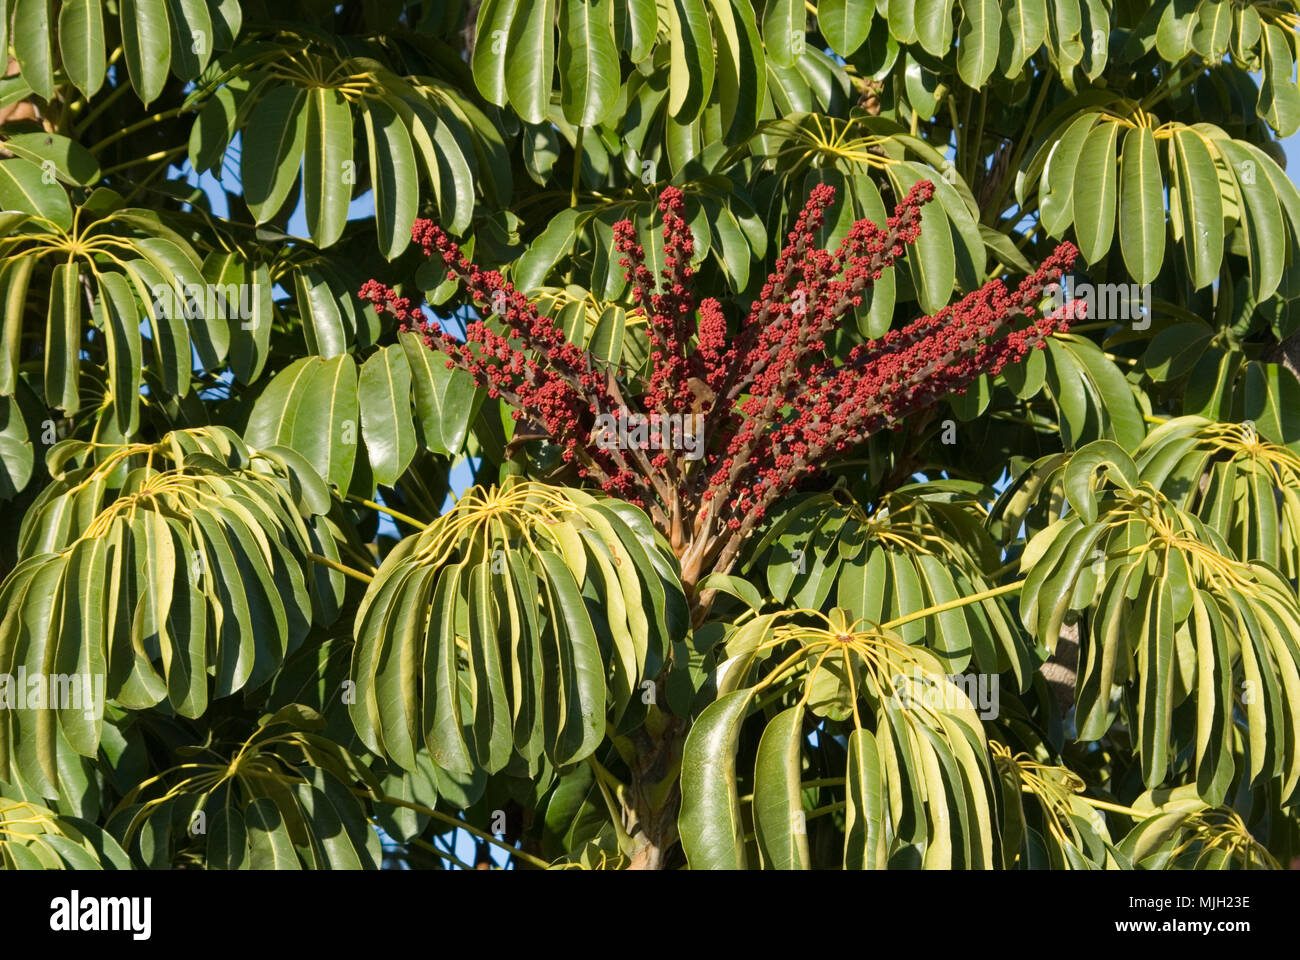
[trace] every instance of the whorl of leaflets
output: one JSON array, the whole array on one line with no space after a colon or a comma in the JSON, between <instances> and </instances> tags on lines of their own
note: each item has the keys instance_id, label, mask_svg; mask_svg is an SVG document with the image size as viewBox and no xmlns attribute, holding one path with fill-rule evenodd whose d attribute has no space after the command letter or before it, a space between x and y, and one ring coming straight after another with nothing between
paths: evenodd
<instances>
[{"instance_id":1,"label":"whorl of leaflets","mask_svg":"<svg viewBox=\"0 0 1300 960\"><path fill-rule=\"evenodd\" d=\"M428 256L438 255L473 298L484 316L495 316L504 337L481 321L470 322L464 343L443 331L408 300L374 279L364 284L359 296L392 314L489 391L512 405L514 418L531 420L563 449L563 460L602 489L646 509L683 561L683 579L691 586L706 572L728 570L742 542L773 503L807 476L883 429L1027 355L1082 313L1078 300L1042 316L1037 308L1047 288L1072 266L1078 250L1065 242L1012 293L996 279L942 310L852 349L842 360L827 354L827 338L920 234L920 208L934 197L933 183L920 180L881 226L864 219L854 223L833 254L816 240L836 192L827 184L814 188L758 297L735 325L718 299L700 295L691 263L695 248L679 188L664 188L657 205L663 216L663 268L657 278L645 265L645 252L630 221L615 224L615 242L638 308L646 313L651 347L649 378L623 376L566 339L563 332L497 271L482 270L465 258L447 234L427 220L416 220L412 234ZM599 442L598 416L688 415L702 412L703 437L694 437L695 459L678 450L621 449Z\"/></svg>"}]
</instances>

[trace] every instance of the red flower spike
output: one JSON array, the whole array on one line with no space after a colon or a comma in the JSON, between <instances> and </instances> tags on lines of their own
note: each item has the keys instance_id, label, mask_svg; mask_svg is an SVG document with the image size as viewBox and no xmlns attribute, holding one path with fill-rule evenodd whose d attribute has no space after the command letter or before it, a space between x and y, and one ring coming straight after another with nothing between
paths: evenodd
<instances>
[{"instance_id":1,"label":"red flower spike","mask_svg":"<svg viewBox=\"0 0 1300 960\"><path fill-rule=\"evenodd\" d=\"M422 336L425 343L513 408L511 416L538 425L561 449L561 462L575 464L579 477L646 509L681 557L688 586L709 569L726 570L743 540L775 502L806 476L908 416L1027 356L1082 315L1079 300L1044 317L1035 308L1045 289L1073 265L1078 250L1064 243L1011 293L997 279L935 313L852 349L842 362L826 354L828 338L921 232L920 208L935 196L932 182L919 181L881 226L866 220L855 222L833 254L816 242L836 192L828 184L814 187L755 302L732 330L722 303L694 292L694 238L685 217L685 197L675 186L660 193L664 264L657 277L645 264L645 251L631 222L614 224L614 245L631 287L631 302L646 315L652 365L648 381L626 387L599 361L572 343L497 271L484 271L471 263L444 231L425 219L415 221L411 235L428 256L437 256L504 336L479 319L467 324L464 341L454 339L403 296L375 280L366 281L358 295ZM702 432L672 450L642 438L611 444L597 425L602 414L629 431L654 414L693 417L702 412Z\"/></svg>"}]
</instances>

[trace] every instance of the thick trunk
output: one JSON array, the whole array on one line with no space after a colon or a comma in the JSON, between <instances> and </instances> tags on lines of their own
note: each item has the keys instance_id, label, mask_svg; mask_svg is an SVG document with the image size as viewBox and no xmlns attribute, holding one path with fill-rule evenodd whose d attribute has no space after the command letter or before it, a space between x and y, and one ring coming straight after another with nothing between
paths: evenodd
<instances>
[{"instance_id":1,"label":"thick trunk","mask_svg":"<svg viewBox=\"0 0 1300 960\"><path fill-rule=\"evenodd\" d=\"M1077 622L1062 627L1057 643L1055 653L1039 668L1055 698L1061 715L1065 716L1074 702L1077 679L1079 648L1079 626Z\"/></svg>"},{"instance_id":2,"label":"thick trunk","mask_svg":"<svg viewBox=\"0 0 1300 960\"><path fill-rule=\"evenodd\" d=\"M661 715L665 721L656 731L650 728L657 725L647 724L635 733L636 758L632 767L628 795L625 799L625 818L627 831L637 844L631 859L630 869L664 869L670 852L677 842L677 815L680 797L678 779L681 761L681 749L687 726L685 719Z\"/></svg>"}]
</instances>

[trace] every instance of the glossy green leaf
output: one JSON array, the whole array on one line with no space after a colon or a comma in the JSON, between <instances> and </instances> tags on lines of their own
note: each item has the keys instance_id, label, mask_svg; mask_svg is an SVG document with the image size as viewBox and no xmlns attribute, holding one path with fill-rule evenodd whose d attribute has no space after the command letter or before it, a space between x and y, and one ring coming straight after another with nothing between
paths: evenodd
<instances>
[{"instance_id":1,"label":"glossy green leaf","mask_svg":"<svg viewBox=\"0 0 1300 960\"><path fill-rule=\"evenodd\" d=\"M723 695L705 709L692 725L683 748L681 780L682 802L678 825L682 848L692 869L745 869L746 861L740 805L736 783L735 760L741 726L747 714L753 694L747 689Z\"/></svg>"},{"instance_id":2,"label":"glossy green leaf","mask_svg":"<svg viewBox=\"0 0 1300 960\"><path fill-rule=\"evenodd\" d=\"M1001 63L1003 72L1010 78L1019 76L1026 61L1040 48L1047 38L1047 26L1048 13L1046 0L1009 0L1004 11L1003 31L1004 37L1002 44L1003 56Z\"/></svg>"},{"instance_id":3,"label":"glossy green leaf","mask_svg":"<svg viewBox=\"0 0 1300 960\"><path fill-rule=\"evenodd\" d=\"M763 7L762 34L768 55L776 65L787 67L793 66L802 54L805 42L806 12L802 4L795 0L771 0Z\"/></svg>"},{"instance_id":4,"label":"glossy green leaf","mask_svg":"<svg viewBox=\"0 0 1300 960\"><path fill-rule=\"evenodd\" d=\"M961 0L962 15L958 33L957 65L960 78L971 88L981 88L997 66L1002 18L1002 10L997 0Z\"/></svg>"},{"instance_id":5,"label":"glossy green leaf","mask_svg":"<svg viewBox=\"0 0 1300 960\"><path fill-rule=\"evenodd\" d=\"M488 101L498 106L505 106L508 97L506 85L506 67L509 57L508 41L512 22L520 7L522 0L486 0L479 6L475 32L477 41L474 45L471 61L474 78L478 89Z\"/></svg>"},{"instance_id":6,"label":"glossy green leaf","mask_svg":"<svg viewBox=\"0 0 1300 960\"><path fill-rule=\"evenodd\" d=\"M7 211L18 211L42 218L65 230L70 229L72 224L72 213L67 195L62 187L52 178L44 178L42 168L24 158L0 160L0 206Z\"/></svg>"},{"instance_id":7,"label":"glossy green leaf","mask_svg":"<svg viewBox=\"0 0 1300 960\"><path fill-rule=\"evenodd\" d=\"M1178 129L1170 137L1171 161L1176 167L1176 183L1183 220L1182 246L1187 267L1196 288L1208 286L1218 276L1223 250L1223 213L1219 174L1207 144L1199 132L1189 129Z\"/></svg>"},{"instance_id":8,"label":"glossy green leaf","mask_svg":"<svg viewBox=\"0 0 1300 960\"><path fill-rule=\"evenodd\" d=\"M1155 141L1148 127L1136 127L1126 133L1120 163L1119 188L1119 234L1121 249L1130 274L1139 283L1151 283L1157 276L1164 261L1165 227L1164 186L1157 157Z\"/></svg>"},{"instance_id":9,"label":"glossy green leaf","mask_svg":"<svg viewBox=\"0 0 1300 960\"><path fill-rule=\"evenodd\" d=\"M80 409L79 384L81 338L81 302L83 295L78 262L57 264L53 269L46 336L45 371L45 397L50 406L60 408L70 417Z\"/></svg>"},{"instance_id":10,"label":"glossy green leaf","mask_svg":"<svg viewBox=\"0 0 1300 960\"><path fill-rule=\"evenodd\" d=\"M131 83L140 98L146 105L157 99L166 83L172 54L169 17L167 0L119 0L119 15L123 53Z\"/></svg>"},{"instance_id":11,"label":"glossy green leaf","mask_svg":"<svg viewBox=\"0 0 1300 960\"><path fill-rule=\"evenodd\" d=\"M715 67L708 13L704 0L672 0L669 4L670 69L668 83L668 109L670 114L680 122L687 123L695 119L703 109L713 88ZM788 4L791 0L781 0L777 5ZM771 38L765 35L770 50Z\"/></svg>"},{"instance_id":12,"label":"glossy green leaf","mask_svg":"<svg viewBox=\"0 0 1300 960\"><path fill-rule=\"evenodd\" d=\"M380 349L362 364L359 383L360 413L372 469L379 484L390 485L405 471L416 451L416 438L411 403L411 375L405 352L399 344Z\"/></svg>"},{"instance_id":13,"label":"glossy green leaf","mask_svg":"<svg viewBox=\"0 0 1300 960\"><path fill-rule=\"evenodd\" d=\"M753 808L757 840L765 865L775 869L808 869L810 864L806 820L801 794L803 723L804 711L801 705L781 712L768 724L760 740L755 760Z\"/></svg>"},{"instance_id":14,"label":"glossy green leaf","mask_svg":"<svg viewBox=\"0 0 1300 960\"><path fill-rule=\"evenodd\" d=\"M171 59L172 72L182 80L197 79L206 67L214 52L214 27L206 0L167 0L172 38Z\"/></svg>"},{"instance_id":15,"label":"glossy green leaf","mask_svg":"<svg viewBox=\"0 0 1300 960\"><path fill-rule=\"evenodd\" d=\"M313 241L320 247L330 246L338 240L346 223L353 181L353 126L350 106L339 91L325 88L313 88L307 92L305 134L306 148L303 155L303 189L307 222Z\"/></svg>"},{"instance_id":16,"label":"glossy green leaf","mask_svg":"<svg viewBox=\"0 0 1300 960\"><path fill-rule=\"evenodd\" d=\"M1081 254L1089 264L1098 263L1111 248L1115 221L1117 189L1116 148L1120 128L1117 123L1107 122L1090 131L1081 150L1073 179L1073 193L1076 198L1085 197L1090 198L1083 209L1074 208L1074 226Z\"/></svg>"},{"instance_id":17,"label":"glossy green leaf","mask_svg":"<svg viewBox=\"0 0 1300 960\"><path fill-rule=\"evenodd\" d=\"M620 81L618 55L614 39L613 0L559 0L559 39L558 62L561 69L560 97L565 119L574 126L587 127L602 122L617 104L617 94Z\"/></svg>"},{"instance_id":18,"label":"glossy green leaf","mask_svg":"<svg viewBox=\"0 0 1300 960\"><path fill-rule=\"evenodd\" d=\"M415 156L406 126L392 109L380 101L368 101L362 113L369 152L369 162L374 189L375 217L381 251L390 260L402 253L411 242L411 228L416 215L418 199L418 183Z\"/></svg>"},{"instance_id":19,"label":"glossy green leaf","mask_svg":"<svg viewBox=\"0 0 1300 960\"><path fill-rule=\"evenodd\" d=\"M400 338L411 373L421 438L426 448L435 452L453 455L459 452L480 398L471 376L464 371L447 369L445 356L425 347L420 339L412 333L404 333Z\"/></svg>"},{"instance_id":20,"label":"glossy green leaf","mask_svg":"<svg viewBox=\"0 0 1300 960\"><path fill-rule=\"evenodd\" d=\"M102 5L96 0L64 0L59 9L58 22L58 37L61 62L69 78L87 100L98 92L104 80L106 68L105 37Z\"/></svg>"},{"instance_id":21,"label":"glossy green leaf","mask_svg":"<svg viewBox=\"0 0 1300 960\"><path fill-rule=\"evenodd\" d=\"M252 111L242 134L242 182L246 203L258 223L266 222L279 212L296 180L303 157L306 135L307 93L288 85L276 88L259 101Z\"/></svg>"},{"instance_id":22,"label":"glossy green leaf","mask_svg":"<svg viewBox=\"0 0 1300 960\"><path fill-rule=\"evenodd\" d=\"M817 24L819 29L834 51L844 57L850 56L864 43L870 30L875 9L874 0L824 0L818 6Z\"/></svg>"},{"instance_id":23,"label":"glossy green leaf","mask_svg":"<svg viewBox=\"0 0 1300 960\"><path fill-rule=\"evenodd\" d=\"M505 82L511 105L526 122L539 123L545 120L550 99L555 65L555 24L556 0L530 0L520 6L517 13L511 18L505 51Z\"/></svg>"},{"instance_id":24,"label":"glossy green leaf","mask_svg":"<svg viewBox=\"0 0 1300 960\"><path fill-rule=\"evenodd\" d=\"M18 63L24 79L38 97L46 101L52 100L54 93L54 25L52 0L13 0L12 15L12 40L14 56ZM7 9L3 12L7 15L11 12Z\"/></svg>"}]
</instances>

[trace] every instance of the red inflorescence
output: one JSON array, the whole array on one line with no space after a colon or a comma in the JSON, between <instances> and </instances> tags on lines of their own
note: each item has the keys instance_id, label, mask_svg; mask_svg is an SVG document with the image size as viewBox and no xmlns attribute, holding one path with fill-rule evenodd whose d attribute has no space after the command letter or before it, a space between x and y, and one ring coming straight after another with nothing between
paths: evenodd
<instances>
[{"instance_id":1,"label":"red inflorescence","mask_svg":"<svg viewBox=\"0 0 1300 960\"><path fill-rule=\"evenodd\" d=\"M660 194L664 262L658 276L645 265L645 252L630 221L616 223L613 235L636 305L647 316L650 345L650 377L629 387L573 343L498 272L478 269L443 231L427 220L417 220L411 234L429 256L438 256L469 292L487 321L470 321L463 343L424 319L422 311L381 283L370 279L359 294L448 357L448 366L458 366L561 446L563 459L603 489L647 508L666 533L686 515L695 529L751 530L771 504L803 478L883 429L1027 355L1078 317L1078 300L1043 316L1036 308L1046 289L1071 267L1078 251L1065 242L1012 293L997 279L934 314L855 348L841 361L827 354L827 338L921 233L921 207L933 198L933 184L921 180L904 197L882 227L865 219L854 224L833 254L816 241L835 194L832 186L815 186L756 301L733 329L719 299L697 298L693 286L694 243L681 190L670 186ZM597 441L596 418L701 413L703 426L696 455L688 459L683 450L646 451Z\"/></svg>"}]
</instances>

